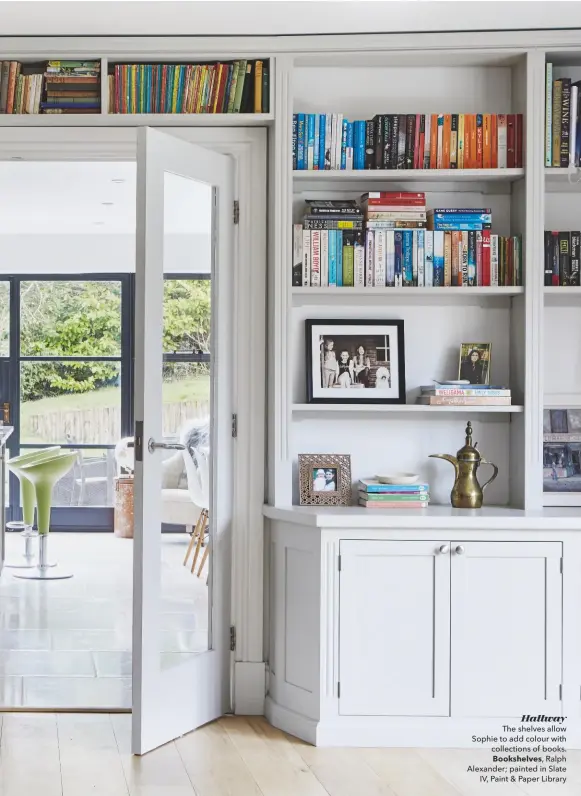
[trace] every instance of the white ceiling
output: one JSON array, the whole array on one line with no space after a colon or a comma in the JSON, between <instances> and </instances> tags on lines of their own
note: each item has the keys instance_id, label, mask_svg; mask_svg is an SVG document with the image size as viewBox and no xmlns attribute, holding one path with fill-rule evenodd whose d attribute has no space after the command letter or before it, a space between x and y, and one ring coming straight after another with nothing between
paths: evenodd
<instances>
[{"instance_id":1,"label":"white ceiling","mask_svg":"<svg viewBox=\"0 0 581 796\"><path fill-rule=\"evenodd\" d=\"M134 2L101 1L37 2L26 0L11 2L1 1L0 10L2 36L34 36L175 35L205 36L220 35L285 35L323 33L373 33L536 28L577 27L581 26L581 6L575 2L445 2L408 0L404 2L375 1L335 2L268 0L257 2L222 0L203 1L197 0Z\"/></svg>"},{"instance_id":2,"label":"white ceiling","mask_svg":"<svg viewBox=\"0 0 581 796\"><path fill-rule=\"evenodd\" d=\"M134 162L5 162L0 162L0 235L75 234L99 235L104 234L134 234L136 206L136 166ZM166 175L164 203L165 233L199 235L209 232L211 214L211 193L208 186L173 175Z\"/></svg>"}]
</instances>

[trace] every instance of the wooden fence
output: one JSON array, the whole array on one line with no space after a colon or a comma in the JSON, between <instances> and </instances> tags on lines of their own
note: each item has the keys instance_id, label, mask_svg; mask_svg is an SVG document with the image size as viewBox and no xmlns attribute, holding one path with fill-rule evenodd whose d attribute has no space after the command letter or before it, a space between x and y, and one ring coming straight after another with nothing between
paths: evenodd
<instances>
[{"instance_id":1,"label":"wooden fence","mask_svg":"<svg viewBox=\"0 0 581 796\"><path fill-rule=\"evenodd\" d=\"M33 437L46 443L50 442L59 443L67 442L74 443L97 444L101 443L114 444L121 438L120 407L101 407L76 410L55 411L44 414L33 414L28 418L28 431ZM186 421L208 417L210 412L209 401L186 401L184 402L163 404L163 429L165 435L175 435Z\"/></svg>"}]
</instances>

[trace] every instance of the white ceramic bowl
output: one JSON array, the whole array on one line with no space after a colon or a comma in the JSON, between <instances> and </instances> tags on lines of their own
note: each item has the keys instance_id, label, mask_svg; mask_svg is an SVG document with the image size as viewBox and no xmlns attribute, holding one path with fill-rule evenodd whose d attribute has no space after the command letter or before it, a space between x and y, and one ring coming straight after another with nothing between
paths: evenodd
<instances>
[{"instance_id":1,"label":"white ceramic bowl","mask_svg":"<svg viewBox=\"0 0 581 796\"><path fill-rule=\"evenodd\" d=\"M416 483L419 479L419 475L411 473L395 473L388 475L376 475L377 480L381 483L388 484L399 484L404 485Z\"/></svg>"}]
</instances>

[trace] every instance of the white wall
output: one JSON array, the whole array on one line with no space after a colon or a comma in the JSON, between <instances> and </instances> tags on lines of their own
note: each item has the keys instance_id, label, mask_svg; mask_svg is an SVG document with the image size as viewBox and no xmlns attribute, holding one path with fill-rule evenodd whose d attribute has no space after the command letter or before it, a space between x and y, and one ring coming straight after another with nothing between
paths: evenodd
<instances>
[{"instance_id":1,"label":"white wall","mask_svg":"<svg viewBox=\"0 0 581 796\"><path fill-rule=\"evenodd\" d=\"M114 273L135 271L135 234L109 235L105 234L87 235L23 235L0 235L0 274L47 273ZM211 268L210 251L210 236L201 235L165 235L166 248L163 268L166 272L197 273L209 273Z\"/></svg>"}]
</instances>

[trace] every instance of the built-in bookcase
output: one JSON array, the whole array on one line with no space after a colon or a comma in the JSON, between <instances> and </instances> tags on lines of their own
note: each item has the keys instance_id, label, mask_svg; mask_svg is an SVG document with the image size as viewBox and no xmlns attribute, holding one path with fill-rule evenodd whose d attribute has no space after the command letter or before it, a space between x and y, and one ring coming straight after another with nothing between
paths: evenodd
<instances>
[{"instance_id":1,"label":"built-in bookcase","mask_svg":"<svg viewBox=\"0 0 581 796\"><path fill-rule=\"evenodd\" d=\"M523 236L524 288L292 288L288 289L289 335L289 457L295 463L298 453L351 453L354 480L388 471L414 471L431 484L432 502L448 504L454 469L427 457L432 452L455 452L463 444L466 421L471 420L484 455L499 465L501 474L487 494L489 504L518 505L524 502L523 483L510 477L511 459L524 459L525 371L522 361L526 334L525 298L528 275L526 212L528 182L526 168L459 171L295 171L292 176L292 221L298 223L304 213L305 199L358 199L366 190L425 191L427 207L491 207L494 233ZM527 55L418 52L296 58L292 78L292 109L294 113L342 113L350 119L369 119L379 113L523 113L526 142ZM334 318L403 319L405 326L407 406L331 406L306 404L305 319ZM415 405L420 387L436 378L457 378L460 343L478 339L492 344L492 382L512 387L512 407L432 407ZM286 278L291 281L291 254L289 250ZM297 503L296 470L292 498Z\"/></svg>"},{"instance_id":2,"label":"built-in bookcase","mask_svg":"<svg viewBox=\"0 0 581 796\"><path fill-rule=\"evenodd\" d=\"M545 410L568 408L581 410L581 287L543 287L543 406ZM581 229L581 173L579 169L547 167L544 171L544 200L543 205L544 229L568 231ZM553 64L553 78L570 77L573 81L581 80L581 57L578 52L559 51L546 53L546 61ZM579 492L543 491L543 505L550 506L581 505L581 474L579 480ZM569 448L564 453L569 467L577 467L581 454L581 442L571 441L564 436L554 436L548 439L561 439L563 446ZM549 419L545 414L544 433L550 429L546 424ZM581 432L573 437L581 440ZM566 434L573 433L574 429L568 429ZM549 468L543 468L547 475Z\"/></svg>"}]
</instances>

